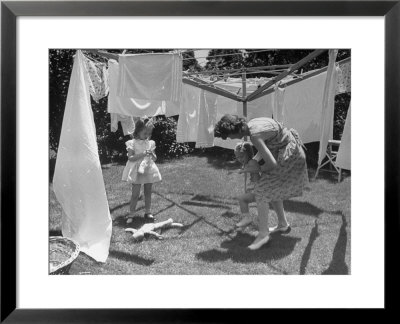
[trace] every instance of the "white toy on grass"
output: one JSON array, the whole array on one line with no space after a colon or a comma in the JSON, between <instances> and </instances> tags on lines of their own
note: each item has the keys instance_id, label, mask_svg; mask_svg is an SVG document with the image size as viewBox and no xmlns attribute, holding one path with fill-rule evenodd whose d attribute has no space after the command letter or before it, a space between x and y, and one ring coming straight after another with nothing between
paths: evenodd
<instances>
[{"instance_id":1,"label":"white toy on grass","mask_svg":"<svg viewBox=\"0 0 400 324\"><path fill-rule=\"evenodd\" d=\"M171 218L167 220L162 222L154 223L147 223L138 229L130 228L126 228L125 231L133 233L132 237L136 240L142 239L146 233L147 234L152 235L158 238L158 239L162 239L162 235L161 235L154 231L165 227L167 228L170 227L183 227L183 224L177 223L173 223L173 221Z\"/></svg>"}]
</instances>

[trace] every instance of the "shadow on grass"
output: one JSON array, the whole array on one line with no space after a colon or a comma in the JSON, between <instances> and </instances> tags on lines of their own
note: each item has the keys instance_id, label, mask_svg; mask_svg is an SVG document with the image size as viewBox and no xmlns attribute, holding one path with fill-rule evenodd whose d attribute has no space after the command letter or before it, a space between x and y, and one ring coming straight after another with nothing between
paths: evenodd
<instances>
[{"instance_id":1,"label":"shadow on grass","mask_svg":"<svg viewBox=\"0 0 400 324\"><path fill-rule=\"evenodd\" d=\"M258 250L254 251L247 249L247 246L251 244L254 241L255 237L248 234L239 233L232 239L223 241L220 246L227 251L222 251L215 249L213 249L197 253L196 256L197 258L210 263L230 260L241 263L249 263L260 262L265 263L272 260L279 260L291 254L298 241L302 239L283 235L271 235L271 240L264 246Z\"/></svg>"},{"instance_id":2,"label":"shadow on grass","mask_svg":"<svg viewBox=\"0 0 400 324\"><path fill-rule=\"evenodd\" d=\"M342 214L342 224L340 229L338 238L333 251L332 260L329 266L322 274L327 275L344 275L349 274L349 269L345 261L346 252L347 244L347 222L346 217Z\"/></svg>"},{"instance_id":3,"label":"shadow on grass","mask_svg":"<svg viewBox=\"0 0 400 324\"><path fill-rule=\"evenodd\" d=\"M62 231L60 230L49 230L49 236L62 236Z\"/></svg>"},{"instance_id":4,"label":"shadow on grass","mask_svg":"<svg viewBox=\"0 0 400 324\"><path fill-rule=\"evenodd\" d=\"M232 208L223 204L215 204L205 203L190 201L184 201L180 204L182 205L195 206L200 207L217 208L227 209L231 209Z\"/></svg>"},{"instance_id":5,"label":"shadow on grass","mask_svg":"<svg viewBox=\"0 0 400 324\"><path fill-rule=\"evenodd\" d=\"M285 211L291 212L298 213L315 217L317 217L324 212L324 210L308 202L289 200L285 200L284 203L284 207Z\"/></svg>"},{"instance_id":6,"label":"shadow on grass","mask_svg":"<svg viewBox=\"0 0 400 324\"><path fill-rule=\"evenodd\" d=\"M110 250L109 255L110 258L114 258L120 260L118 261L124 260L122 261L132 262L139 265L149 266L153 264L155 260L153 259L147 259L136 255L123 252L114 250Z\"/></svg>"},{"instance_id":7,"label":"shadow on grass","mask_svg":"<svg viewBox=\"0 0 400 324\"><path fill-rule=\"evenodd\" d=\"M305 249L301 260L300 267L300 275L304 275L309 259L310 259L312 247L316 239L319 235L318 230L318 225L317 220L315 220L315 224L310 234L308 243Z\"/></svg>"}]
</instances>

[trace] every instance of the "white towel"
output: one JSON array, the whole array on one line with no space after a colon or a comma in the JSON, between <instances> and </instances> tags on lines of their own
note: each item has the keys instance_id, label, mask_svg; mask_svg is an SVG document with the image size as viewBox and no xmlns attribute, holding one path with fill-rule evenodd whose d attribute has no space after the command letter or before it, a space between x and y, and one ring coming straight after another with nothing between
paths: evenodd
<instances>
[{"instance_id":1,"label":"white towel","mask_svg":"<svg viewBox=\"0 0 400 324\"><path fill-rule=\"evenodd\" d=\"M70 81L67 98L53 181L53 187L57 198L63 209L62 224L62 234L77 241L80 245L81 251L100 262L105 262L108 256L112 229L112 225L98 152L95 126L90 101L88 78L84 65L84 58L81 51L77 51L75 58Z\"/></svg>"},{"instance_id":2,"label":"white towel","mask_svg":"<svg viewBox=\"0 0 400 324\"><path fill-rule=\"evenodd\" d=\"M109 113L114 113L126 116L140 117L149 116L153 116L162 115L166 113L166 106L165 102L154 100L142 100L138 99L121 97L117 96L117 91L120 72L120 68L118 63L114 60L109 60L109 90L108 103L107 108Z\"/></svg>"},{"instance_id":3,"label":"white towel","mask_svg":"<svg viewBox=\"0 0 400 324\"><path fill-rule=\"evenodd\" d=\"M147 54L125 55L119 57L120 70L120 74L118 95L122 97L155 100L161 100L179 102L180 100L182 88L182 58L180 54L163 53L165 54L156 53L158 54Z\"/></svg>"},{"instance_id":4,"label":"white towel","mask_svg":"<svg viewBox=\"0 0 400 324\"><path fill-rule=\"evenodd\" d=\"M348 111L342 136L336 161L336 165L340 168L346 169L347 170L351 170L351 106L350 106Z\"/></svg>"}]
</instances>

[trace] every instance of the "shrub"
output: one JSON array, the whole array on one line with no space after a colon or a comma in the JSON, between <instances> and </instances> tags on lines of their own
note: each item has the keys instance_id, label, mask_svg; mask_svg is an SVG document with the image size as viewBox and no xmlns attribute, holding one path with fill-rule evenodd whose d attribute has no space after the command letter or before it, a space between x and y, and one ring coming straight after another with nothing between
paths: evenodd
<instances>
[{"instance_id":1,"label":"shrub","mask_svg":"<svg viewBox=\"0 0 400 324\"><path fill-rule=\"evenodd\" d=\"M173 117L158 116L155 123L155 127L152 134L152 138L156 143L156 154L159 159L175 158L187 154L191 152L190 146L186 143L180 143L176 142L177 121Z\"/></svg>"}]
</instances>

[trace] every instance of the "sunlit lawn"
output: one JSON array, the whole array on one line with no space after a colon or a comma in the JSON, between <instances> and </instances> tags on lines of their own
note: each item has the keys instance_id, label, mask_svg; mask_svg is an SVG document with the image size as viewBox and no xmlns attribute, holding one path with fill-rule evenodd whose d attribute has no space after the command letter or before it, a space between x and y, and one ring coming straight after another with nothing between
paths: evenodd
<instances>
[{"instance_id":1,"label":"sunlit lawn","mask_svg":"<svg viewBox=\"0 0 400 324\"><path fill-rule=\"evenodd\" d=\"M139 242L134 242L130 234L124 231L127 226L124 217L129 213L130 186L120 180L124 165L116 164L105 165L103 171L111 214L117 218L113 223L113 232L109 257L105 264L97 263L82 252L71 267L70 274L350 274L350 177L345 177L341 183L337 183L334 177L321 178L311 183L311 190L302 197L285 202L285 206L292 231L287 235L273 235L270 243L258 251L250 251L245 248L253 241L251 228L240 234L232 232L233 225L240 219L238 205L234 198L243 191L243 176L235 174L228 174L228 169L237 168L236 164L223 162L217 159L203 156L190 156L185 158L158 164L164 181L154 186L152 210L158 222L170 218L185 225L180 229L169 229L162 232L164 239L160 240L151 237ZM52 190L50 190L50 235L60 235L61 209ZM143 215L143 201L139 201L139 215ZM140 226L141 218L134 220L133 226ZM272 210L272 224L277 220ZM254 205L251 212L257 212Z\"/></svg>"}]
</instances>

